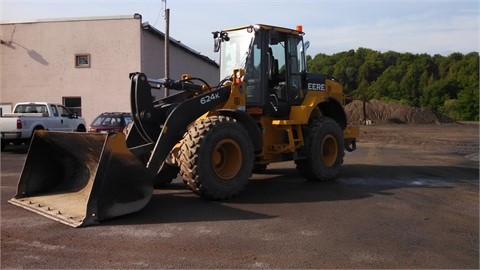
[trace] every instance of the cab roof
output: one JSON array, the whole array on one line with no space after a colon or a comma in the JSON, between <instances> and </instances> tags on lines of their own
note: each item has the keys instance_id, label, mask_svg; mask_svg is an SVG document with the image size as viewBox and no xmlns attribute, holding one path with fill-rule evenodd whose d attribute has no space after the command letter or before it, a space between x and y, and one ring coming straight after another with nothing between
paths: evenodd
<instances>
[{"instance_id":1,"label":"cab roof","mask_svg":"<svg viewBox=\"0 0 480 270\"><path fill-rule=\"evenodd\" d=\"M254 28L266 30L274 30L285 33L295 35L304 35L305 33L296 29L290 29L288 28L275 26L263 24L253 24L251 25L247 25L234 28L231 28L223 30L222 31L226 32L233 31L250 28Z\"/></svg>"}]
</instances>

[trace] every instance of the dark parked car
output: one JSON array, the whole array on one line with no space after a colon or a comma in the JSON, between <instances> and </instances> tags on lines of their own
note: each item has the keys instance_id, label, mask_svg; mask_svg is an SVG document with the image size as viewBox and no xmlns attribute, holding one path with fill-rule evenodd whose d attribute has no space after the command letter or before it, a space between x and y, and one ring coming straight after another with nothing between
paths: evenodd
<instances>
[{"instance_id":1,"label":"dark parked car","mask_svg":"<svg viewBox=\"0 0 480 270\"><path fill-rule=\"evenodd\" d=\"M120 112L105 112L96 117L94 121L92 122L88 128L88 132L95 132L104 133L112 131L122 132L126 126L127 127L129 123L133 122L132 116L130 113Z\"/></svg>"}]
</instances>

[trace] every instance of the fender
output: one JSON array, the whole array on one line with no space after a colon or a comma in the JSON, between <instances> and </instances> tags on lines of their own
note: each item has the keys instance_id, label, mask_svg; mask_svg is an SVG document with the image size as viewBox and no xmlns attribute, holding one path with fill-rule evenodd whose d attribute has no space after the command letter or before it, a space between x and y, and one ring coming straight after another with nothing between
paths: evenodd
<instances>
[{"instance_id":1,"label":"fender","mask_svg":"<svg viewBox=\"0 0 480 270\"><path fill-rule=\"evenodd\" d=\"M342 130L344 130L347 126L347 119L346 114L341 104L337 99L332 97L328 97L326 101L321 103L317 105L321 112L323 116L329 117L335 120L339 125Z\"/></svg>"},{"instance_id":2,"label":"fender","mask_svg":"<svg viewBox=\"0 0 480 270\"><path fill-rule=\"evenodd\" d=\"M250 136L253 144L255 153L258 153L262 151L263 143L263 137L261 131L256 122L250 115L243 111L238 110L224 109L217 110L220 115L232 117L241 123Z\"/></svg>"}]
</instances>

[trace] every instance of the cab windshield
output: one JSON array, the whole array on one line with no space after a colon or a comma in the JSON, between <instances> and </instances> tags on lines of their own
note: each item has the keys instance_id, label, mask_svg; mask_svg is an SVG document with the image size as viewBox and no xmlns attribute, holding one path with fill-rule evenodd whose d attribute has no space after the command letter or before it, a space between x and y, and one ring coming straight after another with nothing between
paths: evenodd
<instances>
[{"instance_id":1,"label":"cab windshield","mask_svg":"<svg viewBox=\"0 0 480 270\"><path fill-rule=\"evenodd\" d=\"M223 41L221 45L220 68L220 79L223 79L232 75L233 69L238 68L245 68L245 64L249 51L250 46L253 42L255 32L250 29L244 29L228 32L229 41Z\"/></svg>"}]
</instances>

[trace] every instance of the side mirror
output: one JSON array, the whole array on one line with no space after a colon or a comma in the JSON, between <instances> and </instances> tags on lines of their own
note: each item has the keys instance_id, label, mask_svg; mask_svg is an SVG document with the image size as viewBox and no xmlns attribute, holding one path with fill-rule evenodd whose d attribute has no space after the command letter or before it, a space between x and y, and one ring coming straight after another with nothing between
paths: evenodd
<instances>
[{"instance_id":1,"label":"side mirror","mask_svg":"<svg viewBox=\"0 0 480 270\"><path fill-rule=\"evenodd\" d=\"M221 42L225 41L229 41L230 39L227 32L219 31L221 32L216 31L218 32L212 32L214 39L214 52L218 52L220 50L220 46Z\"/></svg>"},{"instance_id":2,"label":"side mirror","mask_svg":"<svg viewBox=\"0 0 480 270\"><path fill-rule=\"evenodd\" d=\"M305 51L309 48L310 44L309 40L308 42L307 40L304 44L304 49Z\"/></svg>"},{"instance_id":3,"label":"side mirror","mask_svg":"<svg viewBox=\"0 0 480 270\"><path fill-rule=\"evenodd\" d=\"M214 52L218 52L220 50L220 46L221 42L219 38L215 38L214 41Z\"/></svg>"}]
</instances>

